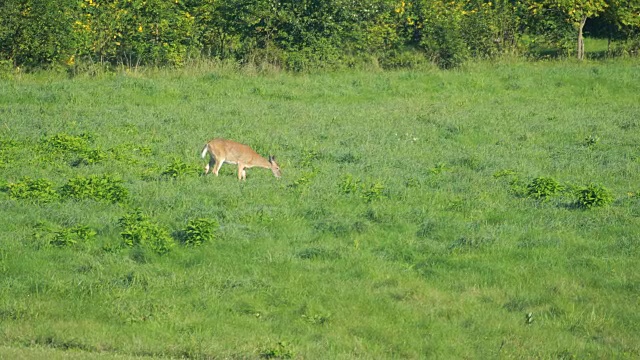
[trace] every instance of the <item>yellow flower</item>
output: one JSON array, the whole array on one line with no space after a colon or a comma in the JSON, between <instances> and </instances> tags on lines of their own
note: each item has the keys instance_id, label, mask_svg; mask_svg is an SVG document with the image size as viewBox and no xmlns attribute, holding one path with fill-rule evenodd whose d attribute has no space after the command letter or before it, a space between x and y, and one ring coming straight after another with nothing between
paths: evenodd
<instances>
[{"instance_id":1,"label":"yellow flower","mask_svg":"<svg viewBox=\"0 0 640 360\"><path fill-rule=\"evenodd\" d=\"M140 25L138 28L138 32L143 32L143 27Z\"/></svg>"},{"instance_id":2,"label":"yellow flower","mask_svg":"<svg viewBox=\"0 0 640 360\"><path fill-rule=\"evenodd\" d=\"M70 66L74 64L75 62L75 55L72 55L66 62L66 64Z\"/></svg>"}]
</instances>

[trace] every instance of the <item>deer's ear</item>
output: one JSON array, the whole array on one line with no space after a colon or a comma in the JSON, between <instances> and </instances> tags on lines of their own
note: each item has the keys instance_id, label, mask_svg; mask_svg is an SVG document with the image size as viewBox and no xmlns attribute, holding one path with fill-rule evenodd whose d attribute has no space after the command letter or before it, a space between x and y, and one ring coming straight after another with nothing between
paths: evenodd
<instances>
[{"instance_id":1,"label":"deer's ear","mask_svg":"<svg viewBox=\"0 0 640 360\"><path fill-rule=\"evenodd\" d=\"M271 155L269 155L269 162L271 162L271 163L275 161L275 157Z\"/></svg>"}]
</instances>

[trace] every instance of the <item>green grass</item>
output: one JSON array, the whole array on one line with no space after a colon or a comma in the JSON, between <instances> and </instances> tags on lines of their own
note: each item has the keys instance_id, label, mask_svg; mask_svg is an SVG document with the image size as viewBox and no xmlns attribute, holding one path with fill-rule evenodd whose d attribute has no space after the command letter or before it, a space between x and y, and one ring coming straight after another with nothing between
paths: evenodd
<instances>
[{"instance_id":1,"label":"green grass","mask_svg":"<svg viewBox=\"0 0 640 360\"><path fill-rule=\"evenodd\" d=\"M16 76L0 83L0 194L0 358L103 358L162 357L187 358L635 358L640 357L639 270L640 228L640 68L636 62L619 60L610 62L523 62L471 65L457 71L350 72L298 75L279 73L254 74L234 69L208 68L67 78L49 73ZM284 174L278 182L267 169L249 168L246 182L239 183L234 165L224 165L218 177L200 175L205 163L198 155L207 140L220 136L249 144L263 155L275 154ZM131 248L124 244L120 219L137 208L176 245L160 256L147 245ZM220 225L202 246L187 246L179 242L190 220L203 218ZM612 203L588 209L578 205L575 190L593 183L610 190ZM555 190L537 199L526 195L535 178L554 179ZM26 178L50 181L50 187L29 188ZM28 189L19 199L16 184Z\"/></svg>"}]
</instances>

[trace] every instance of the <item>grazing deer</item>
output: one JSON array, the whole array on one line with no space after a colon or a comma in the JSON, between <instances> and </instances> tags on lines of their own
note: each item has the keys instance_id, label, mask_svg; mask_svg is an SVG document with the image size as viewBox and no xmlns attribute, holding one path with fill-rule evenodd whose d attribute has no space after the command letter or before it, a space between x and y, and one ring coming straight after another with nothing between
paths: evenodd
<instances>
[{"instance_id":1,"label":"grazing deer","mask_svg":"<svg viewBox=\"0 0 640 360\"><path fill-rule=\"evenodd\" d=\"M280 178L281 174L280 169L273 156L269 156L268 160L260 155L248 146L234 141L217 138L210 141L204 146L201 156L204 160L208 152L211 158L205 168L205 176L211 169L213 165L213 173L217 176L220 169L223 163L238 164L238 180L246 180L246 168L257 167L267 168L271 170L276 178Z\"/></svg>"}]
</instances>

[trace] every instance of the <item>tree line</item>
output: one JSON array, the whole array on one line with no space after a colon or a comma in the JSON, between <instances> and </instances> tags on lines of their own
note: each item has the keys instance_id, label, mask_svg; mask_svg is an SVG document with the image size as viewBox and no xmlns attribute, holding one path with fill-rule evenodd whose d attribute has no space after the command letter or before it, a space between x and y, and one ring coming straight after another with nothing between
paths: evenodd
<instances>
[{"instance_id":1,"label":"tree line","mask_svg":"<svg viewBox=\"0 0 640 360\"><path fill-rule=\"evenodd\" d=\"M7 66L24 67L76 66L83 63L165 66L181 66L191 59L210 58L243 62L268 63L287 69L299 71L314 68L347 67L374 61L384 68L411 67L423 62L433 62L443 68L452 68L471 58L491 58L507 54L529 54L544 46L581 58L584 54L584 34L605 38L616 44L619 51L634 55L640 46L640 0L451 0L187 0L3 0L0 4L0 61Z\"/></svg>"}]
</instances>

